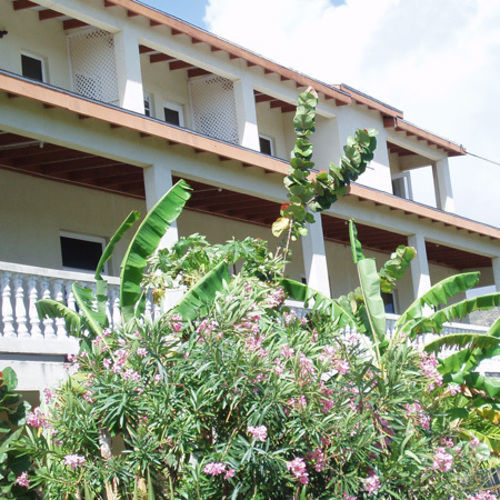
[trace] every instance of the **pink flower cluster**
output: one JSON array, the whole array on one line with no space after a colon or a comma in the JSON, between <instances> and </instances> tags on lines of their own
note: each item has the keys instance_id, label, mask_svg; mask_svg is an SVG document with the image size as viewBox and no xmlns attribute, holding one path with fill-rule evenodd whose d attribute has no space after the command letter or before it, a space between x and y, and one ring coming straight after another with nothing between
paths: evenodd
<instances>
[{"instance_id":1,"label":"pink flower cluster","mask_svg":"<svg viewBox=\"0 0 500 500\"><path fill-rule=\"evenodd\" d=\"M124 380L132 380L136 382L140 382L141 380L141 376L137 371L130 369L128 369L124 371L122 375Z\"/></svg>"},{"instance_id":2,"label":"pink flower cluster","mask_svg":"<svg viewBox=\"0 0 500 500\"><path fill-rule=\"evenodd\" d=\"M486 491L480 492L474 495L469 495L466 500L497 500L497 497L488 490Z\"/></svg>"},{"instance_id":3,"label":"pink flower cluster","mask_svg":"<svg viewBox=\"0 0 500 500\"><path fill-rule=\"evenodd\" d=\"M26 471L16 477L16 482L19 486L27 488L29 488L30 484L30 481L29 481L27 472Z\"/></svg>"},{"instance_id":4,"label":"pink flower cluster","mask_svg":"<svg viewBox=\"0 0 500 500\"><path fill-rule=\"evenodd\" d=\"M284 301L286 297L286 295L283 289L279 288L273 292L271 296L267 298L266 302L266 306L269 308L274 308L280 306Z\"/></svg>"},{"instance_id":5,"label":"pink flower cluster","mask_svg":"<svg viewBox=\"0 0 500 500\"><path fill-rule=\"evenodd\" d=\"M261 315L257 313L253 313L246 317L242 318L239 323L234 324L234 328L238 330L243 331L250 332L257 336L260 331L259 319L261 319Z\"/></svg>"},{"instance_id":6,"label":"pink flower cluster","mask_svg":"<svg viewBox=\"0 0 500 500\"><path fill-rule=\"evenodd\" d=\"M288 469L295 477L300 483L306 485L309 481L309 476L306 470L306 465L303 459L297 456L296 458L286 463Z\"/></svg>"},{"instance_id":7,"label":"pink flower cluster","mask_svg":"<svg viewBox=\"0 0 500 500\"><path fill-rule=\"evenodd\" d=\"M317 447L313 452L308 454L307 457L308 461L314 461L314 468L317 472L321 472L323 469L325 465L325 461L326 459L325 455L323 451L320 447Z\"/></svg>"},{"instance_id":8,"label":"pink flower cluster","mask_svg":"<svg viewBox=\"0 0 500 500\"><path fill-rule=\"evenodd\" d=\"M300 353L299 356L299 362L300 374L301 378L305 379L309 379L315 375L315 370L311 360L306 356L302 353Z\"/></svg>"},{"instance_id":9,"label":"pink flower cluster","mask_svg":"<svg viewBox=\"0 0 500 500\"><path fill-rule=\"evenodd\" d=\"M172 330L172 331L177 332L181 331L182 327L182 322L183 320L181 315L179 314L174 314L170 319L168 322L169 325Z\"/></svg>"},{"instance_id":10,"label":"pink flower cluster","mask_svg":"<svg viewBox=\"0 0 500 500\"><path fill-rule=\"evenodd\" d=\"M113 364L112 369L113 373L120 373L123 369L128 360L129 355L129 351L127 349L121 348L123 349L116 350L114 353L115 360ZM104 360L103 363L104 365Z\"/></svg>"},{"instance_id":11,"label":"pink flower cluster","mask_svg":"<svg viewBox=\"0 0 500 500\"><path fill-rule=\"evenodd\" d=\"M228 469L224 463L220 462L210 462L205 465L204 470L204 474L210 475L214 477L219 475L224 474L224 479L228 479L234 477L235 473L235 469Z\"/></svg>"},{"instance_id":12,"label":"pink flower cluster","mask_svg":"<svg viewBox=\"0 0 500 500\"><path fill-rule=\"evenodd\" d=\"M344 492L343 499L344 500L357 500L357 497L355 496L351 496L346 492Z\"/></svg>"},{"instance_id":13,"label":"pink flower cluster","mask_svg":"<svg viewBox=\"0 0 500 500\"><path fill-rule=\"evenodd\" d=\"M453 457L451 454L447 453L445 447L437 447L434 455L432 464L431 469L435 470L439 470L442 472L447 472L451 470L453 463Z\"/></svg>"},{"instance_id":14,"label":"pink flower cluster","mask_svg":"<svg viewBox=\"0 0 500 500\"><path fill-rule=\"evenodd\" d=\"M431 391L437 387L442 385L443 379L442 375L438 372L437 367L439 363L434 353L428 354L425 351L419 354L420 360L419 367L423 375L424 376L430 379L431 382L428 387L428 390Z\"/></svg>"},{"instance_id":15,"label":"pink flower cluster","mask_svg":"<svg viewBox=\"0 0 500 500\"><path fill-rule=\"evenodd\" d=\"M69 454L64 457L64 461L66 466L69 466L72 470L76 470L76 468L84 464L86 461L85 457L75 454Z\"/></svg>"},{"instance_id":16,"label":"pink flower cluster","mask_svg":"<svg viewBox=\"0 0 500 500\"><path fill-rule=\"evenodd\" d=\"M380 481L377 475L373 473L370 476L363 481L365 491L369 494L367 495L371 495L375 493L380 489L381 485Z\"/></svg>"},{"instance_id":17,"label":"pink flower cluster","mask_svg":"<svg viewBox=\"0 0 500 500\"><path fill-rule=\"evenodd\" d=\"M342 375L346 375L350 369L350 365L348 361L344 360L339 357L339 351L337 347L329 345L324 346L323 351L320 355L320 361L325 362L332 364L333 368L338 371Z\"/></svg>"},{"instance_id":18,"label":"pink flower cluster","mask_svg":"<svg viewBox=\"0 0 500 500\"><path fill-rule=\"evenodd\" d=\"M288 399L288 404L294 409L296 410L305 409L307 405L307 400L305 396L301 395L298 399L292 398Z\"/></svg>"},{"instance_id":19,"label":"pink flower cluster","mask_svg":"<svg viewBox=\"0 0 500 500\"><path fill-rule=\"evenodd\" d=\"M281 347L281 353L284 358L291 358L294 356L295 352L293 348L291 348L286 344Z\"/></svg>"},{"instance_id":20,"label":"pink flower cluster","mask_svg":"<svg viewBox=\"0 0 500 500\"><path fill-rule=\"evenodd\" d=\"M205 319L200 324L196 330L198 334L198 341L201 345L208 339L213 336L213 333L220 327L217 321ZM215 338L220 339L222 338L222 332L218 330L215 334Z\"/></svg>"},{"instance_id":21,"label":"pink flower cluster","mask_svg":"<svg viewBox=\"0 0 500 500\"><path fill-rule=\"evenodd\" d=\"M248 350L255 353L258 357L263 358L267 356L268 350L262 348L262 345L265 339L265 337L261 335L249 335L245 341L245 345Z\"/></svg>"},{"instance_id":22,"label":"pink flower cluster","mask_svg":"<svg viewBox=\"0 0 500 500\"><path fill-rule=\"evenodd\" d=\"M248 426L247 429L250 434L256 439L263 442L266 440L267 436L267 428L264 424L259 426Z\"/></svg>"},{"instance_id":23,"label":"pink flower cluster","mask_svg":"<svg viewBox=\"0 0 500 500\"><path fill-rule=\"evenodd\" d=\"M42 412L38 406L31 412L27 415L26 420L27 424L33 427L38 428L51 428L51 426L47 419L47 415Z\"/></svg>"},{"instance_id":24,"label":"pink flower cluster","mask_svg":"<svg viewBox=\"0 0 500 500\"><path fill-rule=\"evenodd\" d=\"M430 428L430 418L429 416L422 407L418 401L411 404L406 404L405 409L406 407L406 416L409 418L415 418L417 421L424 429L429 430Z\"/></svg>"},{"instance_id":25,"label":"pink flower cluster","mask_svg":"<svg viewBox=\"0 0 500 500\"><path fill-rule=\"evenodd\" d=\"M461 392L461 388L460 385L453 383L452 383L448 385L448 389L451 396L453 396L460 393Z\"/></svg>"}]
</instances>

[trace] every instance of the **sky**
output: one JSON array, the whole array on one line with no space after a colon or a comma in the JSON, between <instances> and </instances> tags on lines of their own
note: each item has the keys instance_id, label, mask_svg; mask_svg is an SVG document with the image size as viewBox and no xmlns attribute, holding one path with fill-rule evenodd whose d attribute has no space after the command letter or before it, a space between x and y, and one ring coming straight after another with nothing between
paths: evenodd
<instances>
[{"instance_id":1,"label":"sky","mask_svg":"<svg viewBox=\"0 0 500 500\"><path fill-rule=\"evenodd\" d=\"M463 145L471 152L500 162L500 142L497 137L500 100L500 0L252 0L190 0L183 2L176 0L145 0L149 4L243 46L268 58L329 83L346 83L404 111L406 119L441 136ZM466 217L500 227L500 167L471 157L449 159L457 212ZM413 173L412 181L416 200L433 203L432 180L429 169Z\"/></svg>"}]
</instances>

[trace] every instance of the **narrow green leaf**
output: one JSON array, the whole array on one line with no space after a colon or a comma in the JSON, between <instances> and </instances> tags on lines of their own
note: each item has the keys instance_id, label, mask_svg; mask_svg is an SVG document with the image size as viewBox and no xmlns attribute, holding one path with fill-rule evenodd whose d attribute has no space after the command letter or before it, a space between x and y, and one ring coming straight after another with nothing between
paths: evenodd
<instances>
[{"instance_id":1,"label":"narrow green leaf","mask_svg":"<svg viewBox=\"0 0 500 500\"><path fill-rule=\"evenodd\" d=\"M353 261L356 264L365 258L362 252L362 246L357 236L357 229L352 218L349 222L349 233L351 249L352 253Z\"/></svg>"},{"instance_id":2,"label":"narrow green leaf","mask_svg":"<svg viewBox=\"0 0 500 500\"><path fill-rule=\"evenodd\" d=\"M72 291L76 302L88 326L97 336L102 334L102 329L108 325L107 315L93 309L94 297L91 290L83 287L76 282L72 283Z\"/></svg>"},{"instance_id":3,"label":"narrow green leaf","mask_svg":"<svg viewBox=\"0 0 500 500\"><path fill-rule=\"evenodd\" d=\"M380 278L377 272L375 259L365 259L358 261L357 265L360 283L363 296L370 324L375 341L382 342L386 342L386 327L385 308L380 289Z\"/></svg>"},{"instance_id":4,"label":"narrow green leaf","mask_svg":"<svg viewBox=\"0 0 500 500\"><path fill-rule=\"evenodd\" d=\"M494 348L500 345L500 339L495 337L484 334L470 333L456 333L458 334L453 334L442 336L428 343L424 347L425 352L437 352L443 348L448 347L458 347L462 348L467 347L470 349L481 348Z\"/></svg>"},{"instance_id":5,"label":"narrow green leaf","mask_svg":"<svg viewBox=\"0 0 500 500\"><path fill-rule=\"evenodd\" d=\"M142 294L141 284L148 259L156 250L166 230L172 222L176 220L190 196L190 187L184 180L180 180L164 195L145 217L134 236L123 259L121 266L120 307L125 324L135 316L136 305Z\"/></svg>"}]
</instances>

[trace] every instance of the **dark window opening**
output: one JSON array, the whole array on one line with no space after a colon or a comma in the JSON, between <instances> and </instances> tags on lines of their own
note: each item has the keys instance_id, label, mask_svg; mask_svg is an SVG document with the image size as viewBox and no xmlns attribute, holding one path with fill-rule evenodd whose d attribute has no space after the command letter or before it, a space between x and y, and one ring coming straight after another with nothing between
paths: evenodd
<instances>
[{"instance_id":1,"label":"dark window opening","mask_svg":"<svg viewBox=\"0 0 500 500\"><path fill-rule=\"evenodd\" d=\"M102 254L103 248L103 243L64 236L61 236L60 238L63 267L92 271L96 269L99 260Z\"/></svg>"},{"instance_id":2,"label":"dark window opening","mask_svg":"<svg viewBox=\"0 0 500 500\"><path fill-rule=\"evenodd\" d=\"M21 56L22 74L23 76L42 82L44 81L43 69L43 65L41 60L22 54Z\"/></svg>"},{"instance_id":3,"label":"dark window opening","mask_svg":"<svg viewBox=\"0 0 500 500\"><path fill-rule=\"evenodd\" d=\"M260 149L261 152L268 155L272 155L273 154L272 147L272 142L269 138L259 137Z\"/></svg>"},{"instance_id":4,"label":"dark window opening","mask_svg":"<svg viewBox=\"0 0 500 500\"><path fill-rule=\"evenodd\" d=\"M394 297L392 293L387 293L383 292L382 295L383 303L384 301L385 312L391 314L396 314L396 309L395 304Z\"/></svg>"},{"instance_id":5,"label":"dark window opening","mask_svg":"<svg viewBox=\"0 0 500 500\"><path fill-rule=\"evenodd\" d=\"M165 118L165 122L178 126L180 126L180 115L179 111L175 110L165 107L164 110Z\"/></svg>"}]
</instances>

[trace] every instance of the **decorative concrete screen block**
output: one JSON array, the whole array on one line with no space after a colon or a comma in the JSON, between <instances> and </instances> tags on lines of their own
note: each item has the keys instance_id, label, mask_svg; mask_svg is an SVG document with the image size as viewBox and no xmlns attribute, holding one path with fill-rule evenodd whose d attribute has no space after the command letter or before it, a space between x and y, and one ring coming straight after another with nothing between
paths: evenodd
<instances>
[{"instance_id":1,"label":"decorative concrete screen block","mask_svg":"<svg viewBox=\"0 0 500 500\"><path fill-rule=\"evenodd\" d=\"M232 81L219 76L208 76L206 77L196 78L189 80L189 86L193 119L193 126L196 131L212 137L234 143L238 143L238 128L236 114L236 107L233 84Z\"/></svg>"},{"instance_id":2,"label":"decorative concrete screen block","mask_svg":"<svg viewBox=\"0 0 500 500\"><path fill-rule=\"evenodd\" d=\"M79 31L68 36L68 42L72 71L72 90L87 97L100 101L113 104L119 104L119 96L113 34L97 29Z\"/></svg>"}]
</instances>

